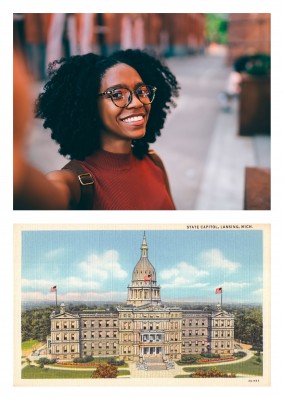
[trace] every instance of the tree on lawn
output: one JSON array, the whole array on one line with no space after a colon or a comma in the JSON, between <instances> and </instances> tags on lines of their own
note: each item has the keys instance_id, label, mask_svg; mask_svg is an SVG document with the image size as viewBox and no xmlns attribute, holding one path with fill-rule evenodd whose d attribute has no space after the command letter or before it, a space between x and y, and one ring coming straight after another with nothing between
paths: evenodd
<instances>
[{"instance_id":1,"label":"tree on lawn","mask_svg":"<svg viewBox=\"0 0 284 400\"><path fill-rule=\"evenodd\" d=\"M109 363L101 363L94 372L93 372L91 377L94 378L116 378L118 374L118 369L116 366L108 364Z\"/></svg>"}]
</instances>

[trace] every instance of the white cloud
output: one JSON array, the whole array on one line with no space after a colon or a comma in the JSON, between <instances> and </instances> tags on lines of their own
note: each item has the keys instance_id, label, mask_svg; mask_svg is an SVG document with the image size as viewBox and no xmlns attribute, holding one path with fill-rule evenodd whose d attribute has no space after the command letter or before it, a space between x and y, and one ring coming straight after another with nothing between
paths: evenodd
<instances>
[{"instance_id":1,"label":"white cloud","mask_svg":"<svg viewBox=\"0 0 284 400\"><path fill-rule=\"evenodd\" d=\"M223 291L226 290L240 290L242 289L250 286L250 284L246 282L224 282L219 285L216 286L218 287L222 287Z\"/></svg>"},{"instance_id":2,"label":"white cloud","mask_svg":"<svg viewBox=\"0 0 284 400\"><path fill-rule=\"evenodd\" d=\"M80 263L79 265L80 269L84 272L85 276L89 278L95 278L99 281L105 281L111 279L123 279L127 277L127 273L122 267L119 262L119 253L114 250L109 250L102 254L103 255L98 255L94 253L88 256L87 260Z\"/></svg>"},{"instance_id":3,"label":"white cloud","mask_svg":"<svg viewBox=\"0 0 284 400\"><path fill-rule=\"evenodd\" d=\"M41 290L44 293L48 293L51 287L55 285L57 286L58 292L68 291L76 289L77 290L82 290L82 291L99 289L101 287L101 283L93 280L83 281L80 277L76 277L72 276L74 277L70 277L63 279L57 279L56 281L42 280L36 280L22 279L21 284L22 282L22 289L27 288L32 289L36 292Z\"/></svg>"},{"instance_id":4,"label":"white cloud","mask_svg":"<svg viewBox=\"0 0 284 400\"><path fill-rule=\"evenodd\" d=\"M94 289L98 289L101 285L99 282L95 281L87 280L89 281L83 281L81 278L77 277L69 277L64 280L64 286L68 291L71 289L90 290Z\"/></svg>"},{"instance_id":5,"label":"white cloud","mask_svg":"<svg viewBox=\"0 0 284 400\"><path fill-rule=\"evenodd\" d=\"M58 293L57 300L58 304L65 301L65 304L74 302L75 301L107 301L105 302L112 301L125 301L127 294L126 292L106 292L98 293L93 291L91 292L87 292L83 293L79 292L71 292L66 294L62 294ZM35 301L33 302L40 301L49 301L53 303L55 300L54 293L44 293L39 291L37 292L26 292L22 293L22 301L30 301L28 302Z\"/></svg>"},{"instance_id":6,"label":"white cloud","mask_svg":"<svg viewBox=\"0 0 284 400\"><path fill-rule=\"evenodd\" d=\"M192 287L196 287L196 280L200 278L208 275L208 271L203 271L183 261L176 266L170 269L161 271L159 275L161 279L165 283L162 283L163 288ZM198 283L198 285L205 286L208 284L202 284Z\"/></svg>"},{"instance_id":7,"label":"white cloud","mask_svg":"<svg viewBox=\"0 0 284 400\"><path fill-rule=\"evenodd\" d=\"M21 280L21 282L22 288L27 287L32 287L36 289L49 290L51 286L53 286L57 283L55 282L50 280L38 279L40 280L26 279L25 278Z\"/></svg>"},{"instance_id":8,"label":"white cloud","mask_svg":"<svg viewBox=\"0 0 284 400\"><path fill-rule=\"evenodd\" d=\"M251 300L254 302L262 302L263 300L263 290L264 289L260 288L256 290L254 290L251 294Z\"/></svg>"},{"instance_id":9,"label":"white cloud","mask_svg":"<svg viewBox=\"0 0 284 400\"><path fill-rule=\"evenodd\" d=\"M201 261L208 267L212 267L216 268L225 269L230 272L234 272L242 266L238 263L231 261L224 256L220 250L215 248L201 253L200 256Z\"/></svg>"},{"instance_id":10,"label":"white cloud","mask_svg":"<svg viewBox=\"0 0 284 400\"><path fill-rule=\"evenodd\" d=\"M46 253L45 254L45 258L50 259L54 258L63 254L64 250L64 248L57 248L59 249L54 249L49 251Z\"/></svg>"}]
</instances>

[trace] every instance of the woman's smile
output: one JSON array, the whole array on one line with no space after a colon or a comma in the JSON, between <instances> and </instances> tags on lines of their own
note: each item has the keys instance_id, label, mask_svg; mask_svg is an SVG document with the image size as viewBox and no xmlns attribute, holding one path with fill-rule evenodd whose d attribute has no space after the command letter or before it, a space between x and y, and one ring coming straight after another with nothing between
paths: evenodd
<instances>
[{"instance_id":1,"label":"woman's smile","mask_svg":"<svg viewBox=\"0 0 284 400\"><path fill-rule=\"evenodd\" d=\"M126 140L130 149L132 141L143 138L146 132L146 128L151 108L151 104L143 104L136 95L132 94L130 103L124 108L116 106L110 97L99 98L99 108L102 125L101 133L100 131L102 147L104 147L104 143L110 143L110 140L117 141ZM132 91L143 84L142 78L135 69L126 64L120 63L108 69L102 78L100 90L102 93L113 87L125 87Z\"/></svg>"}]
</instances>

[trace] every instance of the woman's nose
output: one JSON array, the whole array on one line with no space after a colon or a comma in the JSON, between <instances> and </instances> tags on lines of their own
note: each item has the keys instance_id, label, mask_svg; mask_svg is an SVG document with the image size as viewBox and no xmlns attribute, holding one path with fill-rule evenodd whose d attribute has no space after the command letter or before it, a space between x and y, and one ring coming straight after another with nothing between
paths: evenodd
<instances>
[{"instance_id":1,"label":"woman's nose","mask_svg":"<svg viewBox=\"0 0 284 400\"><path fill-rule=\"evenodd\" d=\"M134 91L131 91L130 97L131 95L131 100L128 106L127 105L127 109L129 106L130 108L133 107L139 107L143 106L142 102L139 100Z\"/></svg>"}]
</instances>

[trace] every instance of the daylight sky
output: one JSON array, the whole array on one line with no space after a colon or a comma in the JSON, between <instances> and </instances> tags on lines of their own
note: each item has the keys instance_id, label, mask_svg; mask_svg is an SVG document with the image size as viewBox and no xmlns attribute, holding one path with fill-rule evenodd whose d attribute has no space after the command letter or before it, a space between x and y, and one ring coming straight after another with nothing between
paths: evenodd
<instances>
[{"instance_id":1,"label":"daylight sky","mask_svg":"<svg viewBox=\"0 0 284 400\"><path fill-rule=\"evenodd\" d=\"M26 231L22 233L22 301L54 301L55 294L49 291L52 286L57 286L58 302L71 303L75 301L127 301L127 286L131 281L132 271L140 257L144 230L54 231ZM223 303L228 302L262 302L262 232L258 230L195 231L187 230L147 230L146 235L149 251L149 259L156 270L158 283L161 287L161 297L163 301L177 300L188 301L199 301L216 304L220 301L220 295L215 294L215 288L223 287Z\"/></svg>"}]
</instances>

